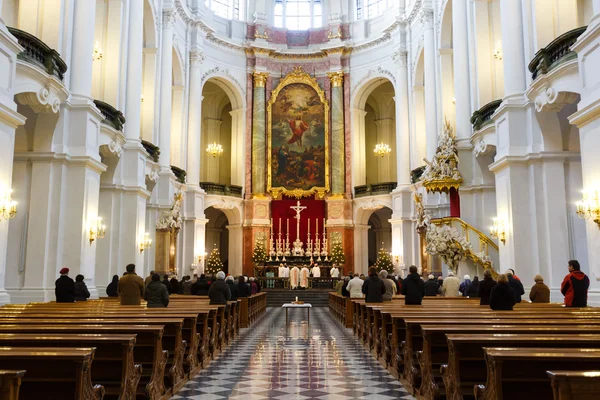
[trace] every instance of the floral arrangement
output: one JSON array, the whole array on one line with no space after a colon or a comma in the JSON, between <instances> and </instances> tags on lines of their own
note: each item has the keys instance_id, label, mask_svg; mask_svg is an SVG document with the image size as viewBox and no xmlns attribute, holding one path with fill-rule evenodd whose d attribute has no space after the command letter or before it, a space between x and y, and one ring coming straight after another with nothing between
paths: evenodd
<instances>
[{"instance_id":1,"label":"floral arrangement","mask_svg":"<svg viewBox=\"0 0 600 400\"><path fill-rule=\"evenodd\" d=\"M440 256L452 271L456 272L459 262L463 260L466 256L468 251L472 251L472 246L457 230L447 225L438 226L432 223L427 229L426 238L426 253Z\"/></svg>"}]
</instances>

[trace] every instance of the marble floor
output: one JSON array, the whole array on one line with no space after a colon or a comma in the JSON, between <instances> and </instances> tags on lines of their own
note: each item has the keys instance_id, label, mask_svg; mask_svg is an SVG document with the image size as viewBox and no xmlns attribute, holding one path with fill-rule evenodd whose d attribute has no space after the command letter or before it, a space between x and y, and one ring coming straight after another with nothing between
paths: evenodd
<instances>
[{"instance_id":1,"label":"marble floor","mask_svg":"<svg viewBox=\"0 0 600 400\"><path fill-rule=\"evenodd\" d=\"M223 353L176 394L172 399L199 399L203 400L222 399L322 399L337 400L360 399L414 399L404 389L363 347L353 336L352 330L343 328L330 317L328 308L313 308L310 314L310 325L307 321L306 309L289 310L289 325L286 327L285 310L278 308L269 308L263 317L250 328L241 330L239 338Z\"/></svg>"}]
</instances>

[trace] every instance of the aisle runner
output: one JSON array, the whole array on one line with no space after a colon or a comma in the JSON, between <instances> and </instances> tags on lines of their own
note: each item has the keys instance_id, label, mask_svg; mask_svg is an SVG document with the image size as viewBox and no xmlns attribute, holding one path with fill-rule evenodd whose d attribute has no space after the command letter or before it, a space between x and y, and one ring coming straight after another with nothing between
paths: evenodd
<instances>
[{"instance_id":1,"label":"aisle runner","mask_svg":"<svg viewBox=\"0 0 600 400\"><path fill-rule=\"evenodd\" d=\"M328 308L312 308L310 326L306 322L306 312L290 312L290 324L286 329L284 309L269 307L264 318L256 323L254 327L242 330L239 339L180 391L172 399L311 399L345 400L350 399L414 399L403 388L363 347L353 336L351 330L342 328L330 318Z\"/></svg>"}]
</instances>

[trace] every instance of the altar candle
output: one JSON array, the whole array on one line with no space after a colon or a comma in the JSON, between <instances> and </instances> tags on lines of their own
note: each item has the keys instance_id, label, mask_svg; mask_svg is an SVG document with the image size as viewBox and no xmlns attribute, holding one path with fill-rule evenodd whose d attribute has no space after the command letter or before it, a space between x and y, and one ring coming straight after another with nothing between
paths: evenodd
<instances>
[{"instance_id":1,"label":"altar candle","mask_svg":"<svg viewBox=\"0 0 600 400\"><path fill-rule=\"evenodd\" d=\"M315 222L316 228L315 228L316 230L316 236L318 236L318 220L317 218Z\"/></svg>"},{"instance_id":2,"label":"altar candle","mask_svg":"<svg viewBox=\"0 0 600 400\"><path fill-rule=\"evenodd\" d=\"M287 223L286 234L289 234L289 218L287 218Z\"/></svg>"},{"instance_id":3,"label":"altar candle","mask_svg":"<svg viewBox=\"0 0 600 400\"><path fill-rule=\"evenodd\" d=\"M295 300L297 302L298 302L298 298L296 295Z\"/></svg>"},{"instance_id":4,"label":"altar candle","mask_svg":"<svg viewBox=\"0 0 600 400\"><path fill-rule=\"evenodd\" d=\"M270 221L270 226L272 230L273 224L273 219L271 216Z\"/></svg>"},{"instance_id":5,"label":"altar candle","mask_svg":"<svg viewBox=\"0 0 600 400\"><path fill-rule=\"evenodd\" d=\"M323 232L325 235L325 218L323 218Z\"/></svg>"},{"instance_id":6,"label":"altar candle","mask_svg":"<svg viewBox=\"0 0 600 400\"><path fill-rule=\"evenodd\" d=\"M277 233L281 234L281 218L279 218L279 232Z\"/></svg>"}]
</instances>

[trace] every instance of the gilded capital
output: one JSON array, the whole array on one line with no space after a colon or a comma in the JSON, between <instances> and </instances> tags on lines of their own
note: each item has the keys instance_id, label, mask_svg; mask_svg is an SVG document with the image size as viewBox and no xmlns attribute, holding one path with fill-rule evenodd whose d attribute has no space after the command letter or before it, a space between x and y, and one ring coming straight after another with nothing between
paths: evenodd
<instances>
[{"instance_id":1,"label":"gilded capital","mask_svg":"<svg viewBox=\"0 0 600 400\"><path fill-rule=\"evenodd\" d=\"M327 75L331 81L332 87L341 87L343 84L344 77L344 73L341 71L337 71L339 72L331 72L327 73Z\"/></svg>"},{"instance_id":2,"label":"gilded capital","mask_svg":"<svg viewBox=\"0 0 600 400\"><path fill-rule=\"evenodd\" d=\"M254 86L257 87L265 87L268 74L267 72L254 72L253 77L254 75Z\"/></svg>"}]
</instances>

